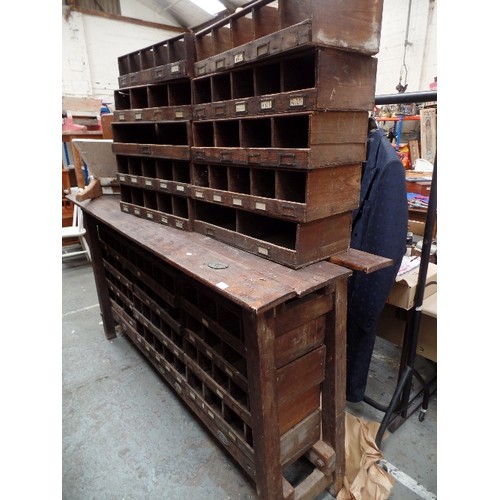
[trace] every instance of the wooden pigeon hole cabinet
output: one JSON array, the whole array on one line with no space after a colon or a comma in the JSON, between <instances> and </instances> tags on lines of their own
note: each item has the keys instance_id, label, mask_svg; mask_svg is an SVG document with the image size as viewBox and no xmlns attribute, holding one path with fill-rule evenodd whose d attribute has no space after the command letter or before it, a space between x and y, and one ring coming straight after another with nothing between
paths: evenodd
<instances>
[{"instance_id":1,"label":"wooden pigeon hole cabinet","mask_svg":"<svg viewBox=\"0 0 500 500\"><path fill-rule=\"evenodd\" d=\"M349 250L352 210L358 206L362 162L365 155L369 111L373 110L376 67L381 21L382 1L260 0L198 32L184 34L120 57L113 123L113 150L116 155L121 194L83 202L106 337L113 338L119 330L131 340L255 483L260 499L312 499L327 488L335 495L342 485L344 472L345 326L348 269L328 260ZM311 468L299 481L287 474L301 460Z\"/></svg>"},{"instance_id":2,"label":"wooden pigeon hole cabinet","mask_svg":"<svg viewBox=\"0 0 500 500\"><path fill-rule=\"evenodd\" d=\"M120 210L118 196L106 195L94 200L82 202L92 255L92 261L105 332L108 340L120 333L125 334L255 483L259 498L313 498L326 489L337 491L342 485L344 470L345 340L346 290L349 270L326 261L316 263L300 270L293 270L193 232L180 231L128 215ZM286 470L299 460L306 461L310 469L298 485L286 480Z\"/></svg>"}]
</instances>

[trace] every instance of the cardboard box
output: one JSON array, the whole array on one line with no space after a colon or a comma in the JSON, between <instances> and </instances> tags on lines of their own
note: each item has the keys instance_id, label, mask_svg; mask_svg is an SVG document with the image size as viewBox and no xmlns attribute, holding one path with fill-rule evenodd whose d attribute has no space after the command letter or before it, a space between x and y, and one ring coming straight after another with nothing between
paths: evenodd
<instances>
[{"instance_id":1,"label":"cardboard box","mask_svg":"<svg viewBox=\"0 0 500 500\"><path fill-rule=\"evenodd\" d=\"M418 221L414 220L408 220L408 231L409 231L416 235L422 236L424 235L425 227L425 222Z\"/></svg>"},{"instance_id":2,"label":"cardboard box","mask_svg":"<svg viewBox=\"0 0 500 500\"><path fill-rule=\"evenodd\" d=\"M413 308L420 266L411 271L397 277L386 302L390 304L407 310ZM437 292L437 264L429 263L428 266L426 281L427 285L424 292L424 299ZM435 284L429 284L432 282L436 282Z\"/></svg>"},{"instance_id":3,"label":"cardboard box","mask_svg":"<svg viewBox=\"0 0 500 500\"><path fill-rule=\"evenodd\" d=\"M420 320L420 325L416 351L417 354L437 363L437 293L435 293L424 300L422 314ZM389 341L399 347L402 347L406 325L404 314L398 314L398 309L390 304L386 304L383 310L377 326L377 335Z\"/></svg>"}]
</instances>

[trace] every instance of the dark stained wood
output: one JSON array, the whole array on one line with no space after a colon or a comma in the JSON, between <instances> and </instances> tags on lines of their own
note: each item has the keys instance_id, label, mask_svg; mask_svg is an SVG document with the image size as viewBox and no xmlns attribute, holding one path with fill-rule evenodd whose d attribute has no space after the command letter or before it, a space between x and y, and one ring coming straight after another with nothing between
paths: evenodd
<instances>
[{"instance_id":1,"label":"dark stained wood","mask_svg":"<svg viewBox=\"0 0 500 500\"><path fill-rule=\"evenodd\" d=\"M280 445L281 453L281 463L284 469L300 457L320 439L321 429L321 411L318 409L303 420L281 437Z\"/></svg>"},{"instance_id":2,"label":"dark stained wood","mask_svg":"<svg viewBox=\"0 0 500 500\"><path fill-rule=\"evenodd\" d=\"M357 163L313 170L303 173L302 177L291 177L295 172L284 171L280 169L266 169L269 175L276 179L276 190L275 197L243 193L229 187L225 190L195 185L187 186L185 192L190 194L193 199L211 202L231 208L237 207L253 213L264 213L275 218L301 223L324 218L333 215L354 210L359 203L361 164ZM215 167L231 182L238 172L240 166L227 171L227 165L222 165ZM286 197L285 185L294 181L298 184L296 192ZM130 183L125 175L121 174L120 181ZM294 201L294 196L303 196L303 202ZM249 168L250 176L259 170ZM134 185L139 185L136 177Z\"/></svg>"},{"instance_id":3,"label":"dark stained wood","mask_svg":"<svg viewBox=\"0 0 500 500\"><path fill-rule=\"evenodd\" d=\"M262 6L253 10L255 40L278 30L279 29L278 18L278 10L276 7L266 6Z\"/></svg>"},{"instance_id":4,"label":"dark stained wood","mask_svg":"<svg viewBox=\"0 0 500 500\"><path fill-rule=\"evenodd\" d=\"M174 106L150 107L139 110L133 109L124 109L114 112L113 117L114 121L119 122L150 121L175 121L190 120L192 117L192 109L191 105L183 105L179 106Z\"/></svg>"},{"instance_id":5,"label":"dark stained wood","mask_svg":"<svg viewBox=\"0 0 500 500\"><path fill-rule=\"evenodd\" d=\"M92 264L95 283L100 306L102 321L103 319L103 327L105 335L108 340L112 339L116 337L115 324L112 314L112 310L109 293L105 277L105 273L104 262L102 256L101 247L98 243L98 238L97 220L91 214L85 213L84 223L88 236L87 241L89 245L92 258Z\"/></svg>"},{"instance_id":6,"label":"dark stained wood","mask_svg":"<svg viewBox=\"0 0 500 500\"><path fill-rule=\"evenodd\" d=\"M223 295L246 308L257 311L270 308L288 299L309 293L330 282L334 282L338 277L351 274L347 269L325 262L319 262L302 270L294 271L283 266L227 245L197 233L188 233L172 228L160 226L154 222L137 218L121 212L119 208L119 197L114 195L104 195L99 198L81 203L82 209L115 229L162 259L168 259L172 266L212 288L216 289ZM213 269L207 265L212 262L228 263L228 267L224 269Z\"/></svg>"},{"instance_id":7,"label":"dark stained wood","mask_svg":"<svg viewBox=\"0 0 500 500\"><path fill-rule=\"evenodd\" d=\"M311 463L315 465L319 469L326 475L330 474L334 471L336 454L332 447L327 444L323 441L318 441L309 451L307 454L307 457Z\"/></svg>"},{"instance_id":8,"label":"dark stained wood","mask_svg":"<svg viewBox=\"0 0 500 500\"><path fill-rule=\"evenodd\" d=\"M294 269L303 268L311 264L328 258L333 254L347 249L350 242L351 220L351 212L343 213L297 225L293 228L295 232L287 231L290 227L285 227L285 232L275 229L271 231L257 220L251 225L246 226L254 231L264 231L263 234L245 234L238 232L231 228L222 227L205 221L197 220L195 214L194 231L209 236L234 247L238 247L252 253Z\"/></svg>"},{"instance_id":9,"label":"dark stained wood","mask_svg":"<svg viewBox=\"0 0 500 500\"><path fill-rule=\"evenodd\" d=\"M293 270L201 236L166 227L122 213L119 209L119 196L104 195L80 203L91 226L89 237L94 252L100 304L107 312L112 334L117 324L213 435L255 482L260 499L311 498L328 488L342 463L343 407L342 351L327 343L339 343L345 347L345 313L337 309L345 305L346 281L351 272L340 266L323 261L300 270ZM294 488L283 479L283 470L304 454L316 467L310 476ZM210 261L223 265L210 267ZM340 397L330 390L342 391Z\"/></svg>"},{"instance_id":10,"label":"dark stained wood","mask_svg":"<svg viewBox=\"0 0 500 500\"><path fill-rule=\"evenodd\" d=\"M336 451L336 465L334 473L334 483L331 489L332 495L336 496L342 486L345 472L345 399L346 375L346 333L347 297L347 277L336 281L334 293L335 304L333 309L327 314L326 322L325 343L326 349L325 364L328 368L325 372L325 379L323 383L322 416L322 439Z\"/></svg>"},{"instance_id":11,"label":"dark stained wood","mask_svg":"<svg viewBox=\"0 0 500 500\"><path fill-rule=\"evenodd\" d=\"M332 255L328 260L331 262L350 269L363 272L369 274L375 271L391 266L393 263L392 259L372 254L351 248L350 247L347 251Z\"/></svg>"},{"instance_id":12,"label":"dark stained wood","mask_svg":"<svg viewBox=\"0 0 500 500\"><path fill-rule=\"evenodd\" d=\"M253 19L242 16L240 17L236 17L231 20L231 26L232 42L231 47L236 47L249 42L254 39L254 24Z\"/></svg>"},{"instance_id":13,"label":"dark stained wood","mask_svg":"<svg viewBox=\"0 0 500 500\"><path fill-rule=\"evenodd\" d=\"M229 26L224 26L216 30L215 29L213 33L214 45L214 50L216 54L224 52L232 47L231 32Z\"/></svg>"},{"instance_id":14,"label":"dark stained wood","mask_svg":"<svg viewBox=\"0 0 500 500\"><path fill-rule=\"evenodd\" d=\"M265 313L260 315L250 314L245 315L245 336L247 340L248 352L248 365L252 367L248 375L250 405L252 409L253 429L254 434L257 438L254 443L257 493L260 497L268 499L281 498L282 492L282 474L280 464L280 442L278 425L277 396L277 386L275 374L273 323L272 313Z\"/></svg>"},{"instance_id":15,"label":"dark stained wood","mask_svg":"<svg viewBox=\"0 0 500 500\"><path fill-rule=\"evenodd\" d=\"M281 368L276 372L277 396L276 404L281 405L298 396L312 387L317 386L324 380L325 354L325 346L321 347L309 353Z\"/></svg>"},{"instance_id":16,"label":"dark stained wood","mask_svg":"<svg viewBox=\"0 0 500 500\"><path fill-rule=\"evenodd\" d=\"M279 429L280 435L283 435L320 407L320 396L321 392L319 386L314 386L292 399L278 406L278 411Z\"/></svg>"}]
</instances>

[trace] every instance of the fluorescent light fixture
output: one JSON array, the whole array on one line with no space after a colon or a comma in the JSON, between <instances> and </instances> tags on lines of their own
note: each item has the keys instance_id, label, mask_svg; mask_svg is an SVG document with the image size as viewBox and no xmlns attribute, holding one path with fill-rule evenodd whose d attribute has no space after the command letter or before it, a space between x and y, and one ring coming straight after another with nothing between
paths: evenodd
<instances>
[{"instance_id":1,"label":"fluorescent light fixture","mask_svg":"<svg viewBox=\"0 0 500 500\"><path fill-rule=\"evenodd\" d=\"M224 10L225 10L225 8L223 4L217 0L191 0L192 2L207 12L212 15L214 15Z\"/></svg>"}]
</instances>

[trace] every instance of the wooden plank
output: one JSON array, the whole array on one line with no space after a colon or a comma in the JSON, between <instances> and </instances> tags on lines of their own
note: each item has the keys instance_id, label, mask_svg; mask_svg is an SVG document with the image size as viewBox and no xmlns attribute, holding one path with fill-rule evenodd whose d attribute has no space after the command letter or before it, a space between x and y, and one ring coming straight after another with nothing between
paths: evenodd
<instances>
[{"instance_id":1,"label":"wooden plank","mask_svg":"<svg viewBox=\"0 0 500 500\"><path fill-rule=\"evenodd\" d=\"M115 324L112 313L111 300L110 302L109 292L105 278L105 273L104 262L99 241L97 226L97 220L92 216L86 213L85 218L85 225L89 238L87 239L92 257L92 263L93 271L103 324L104 333L107 339L110 340L116 337Z\"/></svg>"},{"instance_id":2,"label":"wooden plank","mask_svg":"<svg viewBox=\"0 0 500 500\"><path fill-rule=\"evenodd\" d=\"M325 322L324 318L319 317L282 335L276 337L275 344L276 367L279 368L320 346L324 341L324 334Z\"/></svg>"},{"instance_id":3,"label":"wooden plank","mask_svg":"<svg viewBox=\"0 0 500 500\"><path fill-rule=\"evenodd\" d=\"M350 248L345 251L333 255L328 259L331 262L356 271L361 271L368 274L373 272L390 266L393 264L393 260L388 258L372 254L352 248Z\"/></svg>"},{"instance_id":4,"label":"wooden plank","mask_svg":"<svg viewBox=\"0 0 500 500\"><path fill-rule=\"evenodd\" d=\"M327 444L323 441L319 441L308 451L307 456L308 460L319 469L326 475L330 475L333 471L335 466L335 462L336 454L332 447Z\"/></svg>"},{"instance_id":5,"label":"wooden plank","mask_svg":"<svg viewBox=\"0 0 500 500\"><path fill-rule=\"evenodd\" d=\"M317 410L310 415L281 437L280 443L281 457L281 462L283 469L295 461L300 457L320 439L321 429L321 411Z\"/></svg>"},{"instance_id":6,"label":"wooden plank","mask_svg":"<svg viewBox=\"0 0 500 500\"><path fill-rule=\"evenodd\" d=\"M331 475L325 475L318 469L314 469L295 489L295 493L294 500L309 500L315 498L329 486L332 480Z\"/></svg>"},{"instance_id":7,"label":"wooden plank","mask_svg":"<svg viewBox=\"0 0 500 500\"><path fill-rule=\"evenodd\" d=\"M325 376L324 370L325 366L325 345L309 353L281 368L276 373L277 395L276 404L281 405L303 393L322 382Z\"/></svg>"},{"instance_id":8,"label":"wooden plank","mask_svg":"<svg viewBox=\"0 0 500 500\"><path fill-rule=\"evenodd\" d=\"M255 8L253 12L254 21L255 27L254 29L255 33L255 39L265 36L279 30L278 9L275 7L262 6L259 8Z\"/></svg>"},{"instance_id":9,"label":"wooden plank","mask_svg":"<svg viewBox=\"0 0 500 500\"><path fill-rule=\"evenodd\" d=\"M275 335L278 337L286 333L294 331L304 325L307 326L313 320L325 314L330 311L333 305L331 295L310 294L302 300L288 304L280 310L276 318L276 331Z\"/></svg>"},{"instance_id":10,"label":"wooden plank","mask_svg":"<svg viewBox=\"0 0 500 500\"><path fill-rule=\"evenodd\" d=\"M279 429L280 435L283 435L320 407L320 386L315 386L300 394L296 397L279 406L278 411Z\"/></svg>"},{"instance_id":11,"label":"wooden plank","mask_svg":"<svg viewBox=\"0 0 500 500\"><path fill-rule=\"evenodd\" d=\"M275 372L273 323L272 310L259 315L249 313L245 314L245 335L248 353L247 360L248 366L252 367L248 375L249 394L254 442L256 481L257 493L259 497L267 499L282 499L282 472L280 464L280 442L278 425L277 394Z\"/></svg>"},{"instance_id":12,"label":"wooden plank","mask_svg":"<svg viewBox=\"0 0 500 500\"><path fill-rule=\"evenodd\" d=\"M345 413L346 371L346 326L347 304L347 277L337 281L333 291L334 295L334 308L328 313L326 321L325 344L326 348L325 365L325 379L323 383L322 404L322 438L324 442L333 448L336 454L336 465L334 473L334 483L331 489L334 497L342 487L345 470Z\"/></svg>"}]
</instances>

